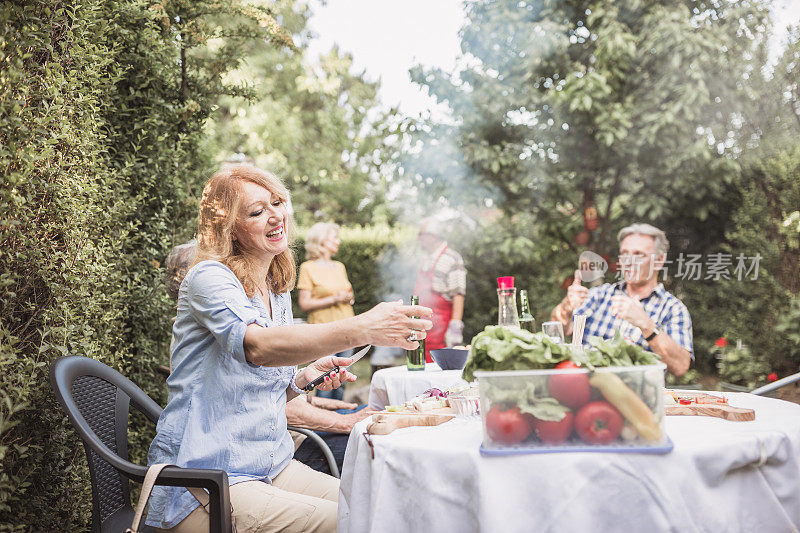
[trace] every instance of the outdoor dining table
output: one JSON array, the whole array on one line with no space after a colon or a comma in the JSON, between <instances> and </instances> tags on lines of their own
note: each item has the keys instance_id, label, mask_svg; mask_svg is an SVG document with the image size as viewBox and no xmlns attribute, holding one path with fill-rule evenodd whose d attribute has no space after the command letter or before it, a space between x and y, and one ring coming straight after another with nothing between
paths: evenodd
<instances>
[{"instance_id":1,"label":"outdoor dining table","mask_svg":"<svg viewBox=\"0 0 800 533\"><path fill-rule=\"evenodd\" d=\"M382 410L388 405L397 405L405 402L431 388L445 389L460 385L466 385L466 381L461 378L462 370L443 370L435 363L426 363L425 371L409 371L404 365L381 369L374 373L371 380L368 405L370 409Z\"/></svg>"},{"instance_id":2,"label":"outdoor dining table","mask_svg":"<svg viewBox=\"0 0 800 533\"><path fill-rule=\"evenodd\" d=\"M456 418L439 426L403 428L384 436L370 436L374 452L363 434L369 419L358 424L350 434L340 487L338 527L339 533L430 531L434 532L627 531L703 531L748 532L797 531L800 526L800 405L743 393L726 394L732 405L755 409L755 421L739 422L700 416L666 416L665 427L675 449L666 454L579 452L540 453L500 456L481 456L482 426L479 418Z\"/></svg>"}]
</instances>

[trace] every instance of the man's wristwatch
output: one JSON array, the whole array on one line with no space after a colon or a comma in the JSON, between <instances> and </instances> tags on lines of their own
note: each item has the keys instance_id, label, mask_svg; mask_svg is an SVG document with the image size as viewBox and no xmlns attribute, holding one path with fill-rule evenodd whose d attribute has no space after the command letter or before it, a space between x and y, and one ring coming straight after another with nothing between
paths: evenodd
<instances>
[{"instance_id":1,"label":"man's wristwatch","mask_svg":"<svg viewBox=\"0 0 800 533\"><path fill-rule=\"evenodd\" d=\"M654 328L651 334L645 337L645 341L649 342L653 339L659 334L660 334L660 330L656 327L657 328Z\"/></svg>"}]
</instances>

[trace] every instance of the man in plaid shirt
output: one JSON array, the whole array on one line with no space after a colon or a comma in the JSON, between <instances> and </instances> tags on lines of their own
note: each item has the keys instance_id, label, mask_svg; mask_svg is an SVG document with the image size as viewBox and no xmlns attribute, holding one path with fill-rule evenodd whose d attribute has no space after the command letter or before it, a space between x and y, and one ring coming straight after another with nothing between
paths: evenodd
<instances>
[{"instance_id":1,"label":"man in plaid shirt","mask_svg":"<svg viewBox=\"0 0 800 533\"><path fill-rule=\"evenodd\" d=\"M622 229L618 235L620 250L620 263L624 281L616 283L608 283L590 290L581 285L580 269L575 272L575 279L564 299L552 312L551 319L560 321L568 334L572 330L572 314L587 315L584 333L584 344L588 345L588 337L612 338L616 328L629 340L661 356L669 371L679 377L687 371L693 357L693 340L691 318L685 305L658 283L658 274L664 264L669 244L663 231L648 224L636 224Z\"/></svg>"}]
</instances>

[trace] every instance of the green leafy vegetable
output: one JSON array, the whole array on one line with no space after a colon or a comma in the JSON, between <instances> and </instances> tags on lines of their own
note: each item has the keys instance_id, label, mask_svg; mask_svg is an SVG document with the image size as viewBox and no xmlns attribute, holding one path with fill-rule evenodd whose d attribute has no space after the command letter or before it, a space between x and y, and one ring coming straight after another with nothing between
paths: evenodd
<instances>
[{"instance_id":1,"label":"green leafy vegetable","mask_svg":"<svg viewBox=\"0 0 800 533\"><path fill-rule=\"evenodd\" d=\"M589 369L597 367L649 365L661 361L659 356L625 340L617 329L612 339L602 339L594 336L588 340L594 349L575 348L569 345L556 343L542 333L531 333L524 330L512 329L501 326L488 326L472 339L470 354L463 372L463 378L467 381L473 381L475 370L494 371L542 369L550 369L563 360L571 360Z\"/></svg>"},{"instance_id":2,"label":"green leafy vegetable","mask_svg":"<svg viewBox=\"0 0 800 533\"><path fill-rule=\"evenodd\" d=\"M556 422L561 421L570 410L568 407L562 405L556 400L552 398L543 398L519 406L521 412L528 413L541 420L546 421L551 421Z\"/></svg>"},{"instance_id":3,"label":"green leafy vegetable","mask_svg":"<svg viewBox=\"0 0 800 533\"><path fill-rule=\"evenodd\" d=\"M628 366L649 365L658 363L661 359L657 354L645 350L639 346L632 344L624 339L618 330L616 330L613 339L602 339L598 337L593 337L588 340L597 351L591 351L587 353L600 353L596 359L592 358L591 363L595 366Z\"/></svg>"}]
</instances>

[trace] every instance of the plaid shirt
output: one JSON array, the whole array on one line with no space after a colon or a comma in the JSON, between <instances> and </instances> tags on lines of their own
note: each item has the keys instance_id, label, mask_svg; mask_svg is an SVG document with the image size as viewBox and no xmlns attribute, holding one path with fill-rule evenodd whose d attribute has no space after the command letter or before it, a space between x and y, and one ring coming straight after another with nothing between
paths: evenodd
<instances>
[{"instance_id":1,"label":"plaid shirt","mask_svg":"<svg viewBox=\"0 0 800 533\"><path fill-rule=\"evenodd\" d=\"M584 333L584 344L589 347L588 338L594 336L612 339L615 329L619 329L622 335L645 349L650 349L639 328L618 317L613 316L611 312L612 297L618 294L626 295L624 281L612 284L608 283L590 290L587 300L573 313L587 315ZM686 306L672 294L665 290L662 284L658 284L651 294L640 301L644 309L662 333L668 335L681 346L689 351L694 360L693 337L691 319Z\"/></svg>"},{"instance_id":2,"label":"plaid shirt","mask_svg":"<svg viewBox=\"0 0 800 533\"><path fill-rule=\"evenodd\" d=\"M454 250L444 243L426 258L422 266L422 270L429 270L433 267L433 272L432 289L439 294L446 300L452 302L454 295L466 295L466 272L463 260L459 253Z\"/></svg>"}]
</instances>

